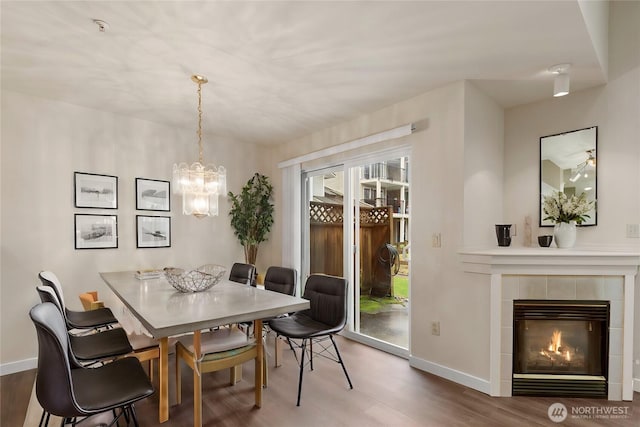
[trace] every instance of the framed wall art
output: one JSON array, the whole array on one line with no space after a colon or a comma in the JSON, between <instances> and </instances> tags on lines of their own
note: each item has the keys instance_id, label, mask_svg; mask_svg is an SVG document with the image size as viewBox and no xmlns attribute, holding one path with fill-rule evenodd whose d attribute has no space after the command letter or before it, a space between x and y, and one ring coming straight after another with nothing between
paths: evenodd
<instances>
[{"instance_id":1,"label":"framed wall art","mask_svg":"<svg viewBox=\"0 0 640 427\"><path fill-rule=\"evenodd\" d=\"M171 247L171 217L165 216L156 216L136 215L136 225L137 231L136 236L137 248L152 248Z\"/></svg>"},{"instance_id":2,"label":"framed wall art","mask_svg":"<svg viewBox=\"0 0 640 427\"><path fill-rule=\"evenodd\" d=\"M75 214L74 220L75 228L75 249L105 249L118 247L117 219L117 215L81 214Z\"/></svg>"},{"instance_id":3,"label":"framed wall art","mask_svg":"<svg viewBox=\"0 0 640 427\"><path fill-rule=\"evenodd\" d=\"M136 188L136 210L163 211L170 211L170 181L155 180L142 178L136 178L135 182Z\"/></svg>"},{"instance_id":4,"label":"framed wall art","mask_svg":"<svg viewBox=\"0 0 640 427\"><path fill-rule=\"evenodd\" d=\"M75 208L82 208L117 209L118 205L118 177L114 176L79 172L74 172L75 201Z\"/></svg>"}]
</instances>

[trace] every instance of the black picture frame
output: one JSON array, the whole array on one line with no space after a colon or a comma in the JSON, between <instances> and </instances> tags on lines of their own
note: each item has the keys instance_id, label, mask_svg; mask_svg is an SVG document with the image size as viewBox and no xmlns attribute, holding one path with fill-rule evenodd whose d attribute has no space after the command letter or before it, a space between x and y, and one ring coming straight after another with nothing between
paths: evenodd
<instances>
[{"instance_id":1,"label":"black picture frame","mask_svg":"<svg viewBox=\"0 0 640 427\"><path fill-rule=\"evenodd\" d=\"M171 210L170 203L170 182L168 181L143 178L135 178L136 202L136 210L153 211L161 211L168 212Z\"/></svg>"},{"instance_id":2,"label":"black picture frame","mask_svg":"<svg viewBox=\"0 0 640 427\"><path fill-rule=\"evenodd\" d=\"M90 249L113 249L118 248L118 224L117 215L83 214L74 214L75 246L75 250Z\"/></svg>"},{"instance_id":3,"label":"black picture frame","mask_svg":"<svg viewBox=\"0 0 640 427\"><path fill-rule=\"evenodd\" d=\"M136 215L136 242L137 248L162 248L171 247L171 217L167 216Z\"/></svg>"},{"instance_id":4,"label":"black picture frame","mask_svg":"<svg viewBox=\"0 0 640 427\"><path fill-rule=\"evenodd\" d=\"M118 177L116 176L81 172L74 172L74 204L76 208L111 209L118 209Z\"/></svg>"}]
</instances>

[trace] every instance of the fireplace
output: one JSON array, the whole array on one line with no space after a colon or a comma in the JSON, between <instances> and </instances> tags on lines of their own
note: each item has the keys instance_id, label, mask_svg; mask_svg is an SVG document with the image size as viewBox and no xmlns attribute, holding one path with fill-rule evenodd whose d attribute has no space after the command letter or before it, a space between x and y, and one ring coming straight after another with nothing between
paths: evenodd
<instances>
[{"instance_id":1,"label":"fireplace","mask_svg":"<svg viewBox=\"0 0 640 427\"><path fill-rule=\"evenodd\" d=\"M565 300L513 300L513 366L512 395L579 397L597 397L608 398L608 357L609 323L610 309L608 301L591 300L587 301Z\"/></svg>"}]
</instances>

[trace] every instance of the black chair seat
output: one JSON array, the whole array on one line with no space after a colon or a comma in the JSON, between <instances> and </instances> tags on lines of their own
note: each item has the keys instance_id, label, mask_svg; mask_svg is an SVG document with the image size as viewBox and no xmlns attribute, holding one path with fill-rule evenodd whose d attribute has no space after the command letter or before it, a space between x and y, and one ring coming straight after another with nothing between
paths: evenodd
<instances>
[{"instance_id":1,"label":"black chair seat","mask_svg":"<svg viewBox=\"0 0 640 427\"><path fill-rule=\"evenodd\" d=\"M72 355L80 362L94 362L127 354L133 351L131 344L125 331L121 328L116 328L90 334L86 335L69 335L68 339ZM52 288L47 286L38 286L37 290L42 302L49 302L55 305L62 315L62 308L58 299ZM64 324L69 327L68 323Z\"/></svg>"},{"instance_id":2,"label":"black chair seat","mask_svg":"<svg viewBox=\"0 0 640 427\"><path fill-rule=\"evenodd\" d=\"M74 311L66 309L66 315L69 325L78 329L87 329L104 327L119 322L112 312L109 308L104 307L95 310L85 311Z\"/></svg>"},{"instance_id":3,"label":"black chair seat","mask_svg":"<svg viewBox=\"0 0 640 427\"><path fill-rule=\"evenodd\" d=\"M101 359L111 358L129 353L133 351L125 331L121 328L116 328L93 334L80 336L69 336L71 349L78 360L83 362Z\"/></svg>"},{"instance_id":4,"label":"black chair seat","mask_svg":"<svg viewBox=\"0 0 640 427\"><path fill-rule=\"evenodd\" d=\"M69 328L82 329L87 329L102 328L119 322L109 308L101 308L96 310L86 311L74 311L67 309L64 300L62 287L58 278L53 272L47 271L41 271L38 276L41 281L43 286L48 286L53 290L58 300L58 304L61 308L64 319Z\"/></svg>"},{"instance_id":5,"label":"black chair seat","mask_svg":"<svg viewBox=\"0 0 640 427\"><path fill-rule=\"evenodd\" d=\"M269 321L269 327L277 334L296 339L303 338L313 338L328 335L339 332L343 329L343 325L338 325L334 327L315 320L303 313L296 313L288 317L276 318Z\"/></svg>"},{"instance_id":6,"label":"black chair seat","mask_svg":"<svg viewBox=\"0 0 640 427\"><path fill-rule=\"evenodd\" d=\"M127 357L94 369L75 369L71 371L71 375L77 404L84 411L88 413L96 412L102 412L134 403L153 394L154 390L146 374L137 359L133 357Z\"/></svg>"}]
</instances>

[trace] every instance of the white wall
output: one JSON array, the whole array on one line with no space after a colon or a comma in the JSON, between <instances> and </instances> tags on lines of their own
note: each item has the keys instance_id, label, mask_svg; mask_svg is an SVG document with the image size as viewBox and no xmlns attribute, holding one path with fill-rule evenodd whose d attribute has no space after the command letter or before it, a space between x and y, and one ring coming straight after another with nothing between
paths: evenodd
<instances>
[{"instance_id":1,"label":"white wall","mask_svg":"<svg viewBox=\"0 0 640 427\"><path fill-rule=\"evenodd\" d=\"M3 373L22 366L19 362L37 356L36 332L28 316L28 310L39 301L35 289L38 272L44 269L54 271L62 281L69 307L81 309L77 294L94 288L103 293L109 292L97 274L101 271L164 267L170 265L186 267L214 263L230 266L234 261L244 261L243 252L229 225L229 202L221 198L220 217L200 219L181 215L181 199L174 195L171 200L172 232L172 248L136 249L135 214L156 214L135 210L135 177L169 180L173 163L177 161L193 162L197 159L197 138L193 129L179 129L7 91L3 88L2 94L1 245L1 346L0 361ZM204 159L226 166L228 173L228 188L236 193L255 171L261 171L264 148L215 141L216 137L205 137ZM74 213L114 213L118 215L119 249L74 250ZM73 171L115 175L119 177L117 211L74 208Z\"/></svg>"},{"instance_id":2,"label":"white wall","mask_svg":"<svg viewBox=\"0 0 640 427\"><path fill-rule=\"evenodd\" d=\"M480 91L468 81L465 85L465 143L464 147L465 185L464 193L466 210L472 211L465 215L464 232L464 246L468 248L477 246L484 247L495 242L496 238L494 224L509 223L508 218L503 217L502 185L503 181L504 146L504 111L490 98Z\"/></svg>"}]
</instances>

